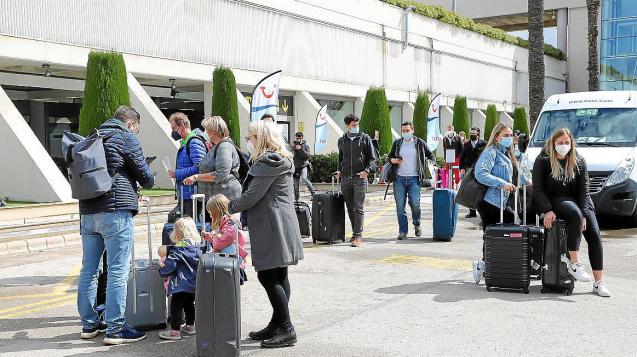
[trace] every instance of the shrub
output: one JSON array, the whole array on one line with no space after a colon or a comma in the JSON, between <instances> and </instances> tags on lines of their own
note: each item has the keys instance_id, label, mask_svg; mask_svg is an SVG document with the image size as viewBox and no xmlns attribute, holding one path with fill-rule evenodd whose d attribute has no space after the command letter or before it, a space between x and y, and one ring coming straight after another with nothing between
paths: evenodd
<instances>
[{"instance_id":1,"label":"shrub","mask_svg":"<svg viewBox=\"0 0 637 357\"><path fill-rule=\"evenodd\" d=\"M372 88L367 91L360 120L360 129L369 135L373 138L377 129L379 132L379 150L380 154L389 154L393 140L392 138L390 118L389 108L386 97L384 88Z\"/></svg>"},{"instance_id":2,"label":"shrub","mask_svg":"<svg viewBox=\"0 0 637 357\"><path fill-rule=\"evenodd\" d=\"M454 102L453 125L456 132L459 133L462 131L468 136L471 127L470 122L469 114L466 97L457 96Z\"/></svg>"},{"instance_id":3,"label":"shrub","mask_svg":"<svg viewBox=\"0 0 637 357\"><path fill-rule=\"evenodd\" d=\"M213 91L211 115L217 115L222 117L226 123L230 132L230 136L236 145L240 146L241 140L240 125L237 100L237 93L235 77L231 69L224 67L217 67L213 73Z\"/></svg>"},{"instance_id":4,"label":"shrub","mask_svg":"<svg viewBox=\"0 0 637 357\"><path fill-rule=\"evenodd\" d=\"M309 176L310 180L317 183L330 183L332 174L337 171L338 157L338 153L334 153L326 154L312 155L311 160L313 170Z\"/></svg>"},{"instance_id":5,"label":"shrub","mask_svg":"<svg viewBox=\"0 0 637 357\"><path fill-rule=\"evenodd\" d=\"M83 103L80 111L79 122L79 135L88 136L93 130L112 117L117 108L122 105L130 106L130 100L127 81L127 75L124 60L121 54L113 52L107 52L91 51L88 56Z\"/></svg>"},{"instance_id":6,"label":"shrub","mask_svg":"<svg viewBox=\"0 0 637 357\"><path fill-rule=\"evenodd\" d=\"M514 111L514 118L513 131L518 130L522 133L527 133L525 134L529 135L529 127L528 125L526 112L524 108L522 107L516 107Z\"/></svg>"},{"instance_id":7,"label":"shrub","mask_svg":"<svg viewBox=\"0 0 637 357\"><path fill-rule=\"evenodd\" d=\"M492 131L495 126L499 121L497 110L495 105L494 104L490 104L487 108L486 119L483 140L488 141L490 137Z\"/></svg>"},{"instance_id":8,"label":"shrub","mask_svg":"<svg viewBox=\"0 0 637 357\"><path fill-rule=\"evenodd\" d=\"M414 124L414 131L416 136L422 139L427 140L427 118L430 102L428 94L424 92L420 92L416 100L414 110L413 116L412 120Z\"/></svg>"}]
</instances>

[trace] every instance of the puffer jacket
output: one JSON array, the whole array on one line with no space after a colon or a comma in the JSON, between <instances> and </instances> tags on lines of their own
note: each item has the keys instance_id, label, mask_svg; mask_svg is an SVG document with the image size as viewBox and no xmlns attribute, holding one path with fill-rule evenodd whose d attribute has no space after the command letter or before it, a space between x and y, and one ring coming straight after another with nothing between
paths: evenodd
<instances>
[{"instance_id":1,"label":"puffer jacket","mask_svg":"<svg viewBox=\"0 0 637 357\"><path fill-rule=\"evenodd\" d=\"M197 270L199 262L199 258L202 252L201 246L189 243L184 246L177 245L173 246L167 246L167 256L164 262L165 266L160 269L159 274L163 277L169 277L169 282L167 290L168 295L181 292L191 293L195 293L196 285Z\"/></svg>"},{"instance_id":2,"label":"puffer jacket","mask_svg":"<svg viewBox=\"0 0 637 357\"><path fill-rule=\"evenodd\" d=\"M189 138L184 146L180 147L177 153L176 168L175 172L177 187L177 198L181 197L181 186L183 186L183 198L187 200L195 193L193 186L184 185L183 184L183 180L191 176L199 173L199 165L205 156L206 156L207 150L205 143L201 138L201 133L199 129L195 129L193 137ZM185 145L189 146L189 155Z\"/></svg>"},{"instance_id":3,"label":"puffer jacket","mask_svg":"<svg viewBox=\"0 0 637 357\"><path fill-rule=\"evenodd\" d=\"M134 216L138 211L138 205L137 182L144 188L152 188L154 184L154 176L145 160L142 148L136 136L130 132L125 124L117 119L109 119L98 128L107 135L112 131L119 131L104 142L104 147L108 171L111 176L117 175L114 180L111 190L105 194L96 198L79 201L80 214L91 214L124 210L131 211Z\"/></svg>"}]
</instances>

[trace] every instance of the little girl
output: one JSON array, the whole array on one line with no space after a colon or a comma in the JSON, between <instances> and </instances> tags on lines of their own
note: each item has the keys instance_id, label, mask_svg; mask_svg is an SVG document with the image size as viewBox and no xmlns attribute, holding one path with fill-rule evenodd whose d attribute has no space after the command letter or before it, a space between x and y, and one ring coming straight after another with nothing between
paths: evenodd
<instances>
[{"instance_id":1,"label":"little girl","mask_svg":"<svg viewBox=\"0 0 637 357\"><path fill-rule=\"evenodd\" d=\"M170 239L176 245L170 246L161 246L158 253L164 260L159 263L161 277L169 277L167 290L168 294L172 296L170 306L170 328L159 333L159 338L170 340L181 340L181 331L189 335L195 334L195 297L196 277L201 249L197 244L200 236L193 220L189 216L176 220ZM186 324L182 327L182 318L185 313Z\"/></svg>"},{"instance_id":2,"label":"little girl","mask_svg":"<svg viewBox=\"0 0 637 357\"><path fill-rule=\"evenodd\" d=\"M238 257L240 260L241 284L248 279L245 273L245 259L248 255L245 249L245 240L242 230L238 228L240 225L239 221L231 216L228 209L229 201L224 195L218 194L210 198L207 203L206 208L210 215L212 222L211 227L213 232L203 234L205 240L211 243L214 252L218 252L237 255L236 248L238 245L239 251Z\"/></svg>"}]
</instances>

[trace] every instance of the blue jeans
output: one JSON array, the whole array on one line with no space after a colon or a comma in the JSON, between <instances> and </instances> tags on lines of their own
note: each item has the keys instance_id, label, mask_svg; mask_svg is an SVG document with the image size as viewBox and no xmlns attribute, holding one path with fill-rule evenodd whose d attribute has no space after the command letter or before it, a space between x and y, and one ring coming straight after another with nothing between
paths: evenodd
<instances>
[{"instance_id":1,"label":"blue jeans","mask_svg":"<svg viewBox=\"0 0 637 357\"><path fill-rule=\"evenodd\" d=\"M116 212L101 213L82 215L80 222L83 254L82 265L78 285L78 297L77 301L78 309L84 328L94 328L99 322L95 306L98 275L101 268L101 259L105 249L107 253L107 262L108 266L105 311L104 319L108 326L107 330L108 334L120 332L125 323L125 318L127 287L127 281L130 268L130 259L131 247L134 241L134 227L132 213L128 211L114 211Z\"/></svg>"},{"instance_id":2,"label":"blue jeans","mask_svg":"<svg viewBox=\"0 0 637 357\"><path fill-rule=\"evenodd\" d=\"M394 197L396 202L399 227L399 233L408 233L408 220L405 208L406 202L408 200L412 214L412 219L414 226L420 226L421 220L420 198L421 190L420 182L418 177L413 177L397 176L393 188Z\"/></svg>"}]
</instances>

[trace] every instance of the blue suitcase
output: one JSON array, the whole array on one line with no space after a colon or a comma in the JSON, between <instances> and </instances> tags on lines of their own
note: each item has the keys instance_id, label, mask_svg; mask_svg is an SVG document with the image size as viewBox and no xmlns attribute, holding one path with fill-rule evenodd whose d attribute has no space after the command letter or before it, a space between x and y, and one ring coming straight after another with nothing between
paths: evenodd
<instances>
[{"instance_id":1,"label":"blue suitcase","mask_svg":"<svg viewBox=\"0 0 637 357\"><path fill-rule=\"evenodd\" d=\"M193 217L195 221L199 233L204 232L205 212L205 195L201 194L194 194L191 196L192 202L192 211L194 216L197 209L197 202L200 202L201 211L197 212L197 216ZM174 245L170 239L170 235L172 234L174 227L174 222L166 222L162 230L162 245ZM183 216L184 209L183 206L183 199L180 199L180 212L182 218ZM210 233L211 227L209 222L206 222L205 231ZM183 195L183 186L182 188L182 197ZM196 191L196 185L195 187L195 193Z\"/></svg>"},{"instance_id":2,"label":"blue suitcase","mask_svg":"<svg viewBox=\"0 0 637 357\"><path fill-rule=\"evenodd\" d=\"M436 189L433 193L433 239L440 241L451 241L455 233L458 213L458 206L455 202L456 191L448 189Z\"/></svg>"}]
</instances>

